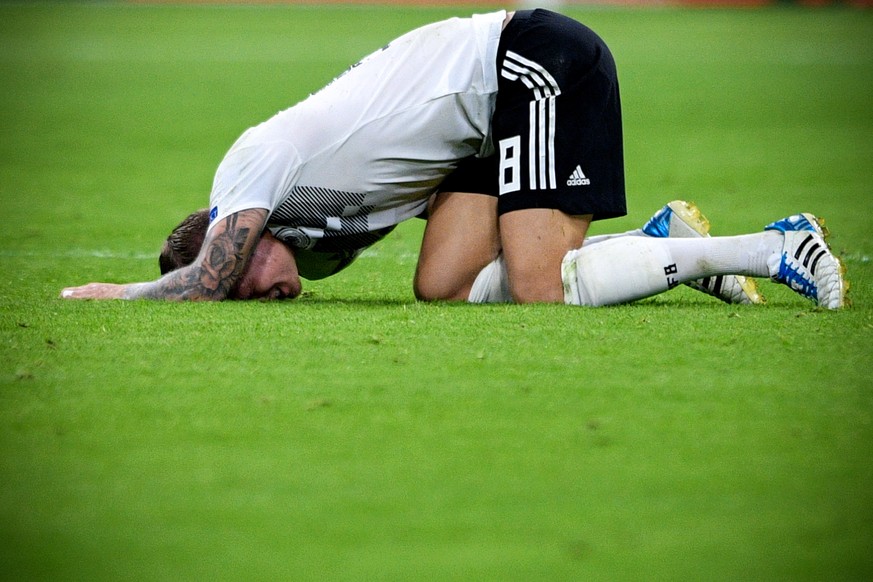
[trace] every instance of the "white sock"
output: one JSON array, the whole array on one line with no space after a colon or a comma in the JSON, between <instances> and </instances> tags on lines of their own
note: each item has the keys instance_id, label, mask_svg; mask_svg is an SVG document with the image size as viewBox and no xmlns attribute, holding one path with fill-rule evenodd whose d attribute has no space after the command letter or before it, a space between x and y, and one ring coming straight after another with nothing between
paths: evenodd
<instances>
[{"instance_id":1,"label":"white sock","mask_svg":"<svg viewBox=\"0 0 873 582\"><path fill-rule=\"evenodd\" d=\"M509 287L509 282L502 253L497 258L485 267L478 275L471 288L468 301L472 303L505 303L513 301Z\"/></svg>"},{"instance_id":2,"label":"white sock","mask_svg":"<svg viewBox=\"0 0 873 582\"><path fill-rule=\"evenodd\" d=\"M675 239L628 236L616 237L571 251L564 258L562 268L565 302L569 304L595 306L624 303L658 294L685 282L706 277L734 274L765 277L770 275L766 260L782 250L782 233L770 231L757 234L728 237Z\"/></svg>"},{"instance_id":3,"label":"white sock","mask_svg":"<svg viewBox=\"0 0 873 582\"><path fill-rule=\"evenodd\" d=\"M776 231L766 231L761 233L725 237L660 239L667 243L674 262L678 268L677 278L682 282L707 277L722 275L743 275L755 277L769 277L770 273L767 263L770 257L781 252L784 236Z\"/></svg>"}]
</instances>

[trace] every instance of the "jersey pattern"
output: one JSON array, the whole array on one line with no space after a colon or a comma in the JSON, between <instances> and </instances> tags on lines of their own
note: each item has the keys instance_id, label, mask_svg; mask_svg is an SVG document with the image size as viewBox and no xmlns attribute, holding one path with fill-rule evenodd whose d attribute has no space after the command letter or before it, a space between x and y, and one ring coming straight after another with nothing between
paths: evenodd
<instances>
[{"instance_id":1,"label":"jersey pattern","mask_svg":"<svg viewBox=\"0 0 873 582\"><path fill-rule=\"evenodd\" d=\"M291 246L323 252L366 248L386 235L381 230L371 231L368 218L374 207L364 204L366 193L340 191L321 187L305 186L295 186L287 197L272 214L268 222L273 234Z\"/></svg>"}]
</instances>

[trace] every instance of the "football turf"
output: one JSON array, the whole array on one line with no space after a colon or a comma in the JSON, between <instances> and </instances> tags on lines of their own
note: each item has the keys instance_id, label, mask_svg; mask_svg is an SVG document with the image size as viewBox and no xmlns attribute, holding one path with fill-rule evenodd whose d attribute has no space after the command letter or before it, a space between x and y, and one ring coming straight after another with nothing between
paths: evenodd
<instances>
[{"instance_id":1,"label":"football turf","mask_svg":"<svg viewBox=\"0 0 873 582\"><path fill-rule=\"evenodd\" d=\"M4 224L0 255L0 567L4 579L582 580L675 579L742 580L869 579L873 570L873 387L871 379L873 160L873 13L850 10L570 10L604 36L616 55L622 84L630 215L595 226L595 233L634 229L670 198L694 199L713 222L713 234L753 233L772 220L801 210L825 215L852 282L853 308L829 313L766 281L761 284L768 306L731 307L684 288L636 304L596 310L558 306L477 306L415 303L410 289L423 223L408 222L338 277L305 285L305 296L288 303L167 304L146 302L66 302L56 298L61 287L96 280L122 282L155 278L157 249L170 228L187 212L206 204L214 168L239 132L314 91L360 57L415 25L474 9L5 4L0 5L0 200Z\"/></svg>"}]
</instances>

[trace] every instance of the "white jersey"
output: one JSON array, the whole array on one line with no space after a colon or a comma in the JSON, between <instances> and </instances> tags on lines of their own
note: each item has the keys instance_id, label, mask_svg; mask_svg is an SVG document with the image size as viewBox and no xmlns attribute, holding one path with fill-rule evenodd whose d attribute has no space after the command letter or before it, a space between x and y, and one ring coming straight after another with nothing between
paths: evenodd
<instances>
[{"instance_id":1,"label":"white jersey","mask_svg":"<svg viewBox=\"0 0 873 582\"><path fill-rule=\"evenodd\" d=\"M302 249L329 250L360 248L371 244L400 222L421 213L431 195L462 158L492 154L491 123L498 85L496 58L505 11L465 18L456 18L422 27L401 37L362 60L323 89L263 123L246 131L232 147L217 170L210 200L211 225L233 213L258 207L269 210L268 227L281 238Z\"/></svg>"}]
</instances>

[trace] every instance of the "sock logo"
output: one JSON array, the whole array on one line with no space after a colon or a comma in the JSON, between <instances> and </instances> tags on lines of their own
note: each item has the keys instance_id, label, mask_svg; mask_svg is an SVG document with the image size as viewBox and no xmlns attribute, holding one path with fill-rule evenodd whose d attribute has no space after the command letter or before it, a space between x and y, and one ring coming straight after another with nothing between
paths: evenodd
<instances>
[{"instance_id":1,"label":"sock logo","mask_svg":"<svg viewBox=\"0 0 873 582\"><path fill-rule=\"evenodd\" d=\"M586 177L581 168L578 164L570 177L567 181L567 186L577 186L590 185L590 180Z\"/></svg>"},{"instance_id":2,"label":"sock logo","mask_svg":"<svg viewBox=\"0 0 873 582\"><path fill-rule=\"evenodd\" d=\"M678 273L678 269L676 264L672 264L664 267L664 272L667 279L668 289L672 289L680 284L675 277L670 276Z\"/></svg>"}]
</instances>

